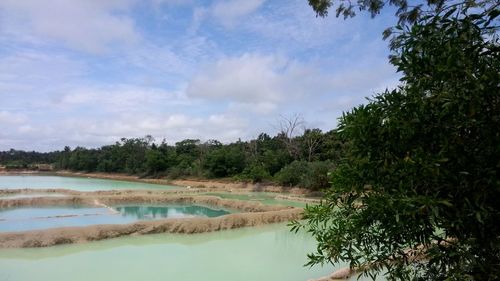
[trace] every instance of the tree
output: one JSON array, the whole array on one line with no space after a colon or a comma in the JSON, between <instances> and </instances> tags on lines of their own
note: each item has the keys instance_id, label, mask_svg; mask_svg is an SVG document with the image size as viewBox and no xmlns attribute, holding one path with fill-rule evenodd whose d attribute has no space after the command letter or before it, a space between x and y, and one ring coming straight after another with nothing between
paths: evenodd
<instances>
[{"instance_id":1,"label":"tree","mask_svg":"<svg viewBox=\"0 0 500 281\"><path fill-rule=\"evenodd\" d=\"M309 256L309 264L345 261L373 276L387 270L388 279L415 280L500 280L500 203L500 161L500 53L498 34L498 1L436 2L429 3L437 8L417 16L413 22L402 21L393 30L391 61L403 75L402 84L395 90L385 92L371 99L368 104L354 108L340 119L338 133L349 142L346 160L332 172L332 187L328 189L323 204L306 208L304 224L294 222L294 230L305 226L318 241L317 251ZM311 1L314 9L328 9L331 1ZM377 1L360 1L367 8L379 11L381 7ZM389 1L404 6L406 2Z\"/></svg>"},{"instance_id":2,"label":"tree","mask_svg":"<svg viewBox=\"0 0 500 281\"><path fill-rule=\"evenodd\" d=\"M289 117L281 115L279 122L279 132L280 130L279 136L285 145L288 152L291 157L298 160L299 151L299 147L295 137L298 132L297 131L302 128L304 124L304 120L300 114L295 114Z\"/></svg>"},{"instance_id":3,"label":"tree","mask_svg":"<svg viewBox=\"0 0 500 281\"><path fill-rule=\"evenodd\" d=\"M222 147L213 150L209 152L206 156L205 163L205 167L211 177L221 177L232 176L240 173L244 170L245 166L245 156L242 149L238 143L237 143L230 146Z\"/></svg>"},{"instance_id":4,"label":"tree","mask_svg":"<svg viewBox=\"0 0 500 281\"><path fill-rule=\"evenodd\" d=\"M164 171L168 168L168 164L166 160L167 158L162 153L162 152L157 149L151 149L146 151L145 158L146 161L145 164L146 169L149 174L156 174L159 172Z\"/></svg>"},{"instance_id":5,"label":"tree","mask_svg":"<svg viewBox=\"0 0 500 281\"><path fill-rule=\"evenodd\" d=\"M433 15L448 7L465 4L471 6L478 6L494 1L465 1L443 0L426 0L422 1L417 4L409 2L406 0L391 0L387 1L379 0L359 0L355 1L345 0L336 0L337 4L335 8L337 18L341 15L345 18L354 17L356 14L355 10L362 11L367 11L374 17L379 14L382 9L387 5L397 8L396 12L396 16L398 16L400 24L413 24L423 15ZM334 6L334 0L308 0L309 4L317 14L317 16L325 17L328 15L328 11Z\"/></svg>"},{"instance_id":6,"label":"tree","mask_svg":"<svg viewBox=\"0 0 500 281\"><path fill-rule=\"evenodd\" d=\"M314 190L318 190L327 187L329 183L328 172L332 170L333 166L331 162L320 162L294 161L280 170L275 176L278 183L284 186L298 186Z\"/></svg>"},{"instance_id":7,"label":"tree","mask_svg":"<svg viewBox=\"0 0 500 281\"><path fill-rule=\"evenodd\" d=\"M321 145L323 135L320 129L306 129L301 137L301 144L303 148L302 150L306 152L303 154L305 154L308 162L311 162L320 145Z\"/></svg>"}]
</instances>

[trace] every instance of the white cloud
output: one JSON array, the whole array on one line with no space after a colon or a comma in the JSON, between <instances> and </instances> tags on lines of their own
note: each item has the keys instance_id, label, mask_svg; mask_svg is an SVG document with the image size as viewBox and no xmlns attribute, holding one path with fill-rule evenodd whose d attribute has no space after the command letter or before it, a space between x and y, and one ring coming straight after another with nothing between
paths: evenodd
<instances>
[{"instance_id":1,"label":"white cloud","mask_svg":"<svg viewBox=\"0 0 500 281\"><path fill-rule=\"evenodd\" d=\"M85 71L85 65L76 60L71 59L64 55L45 52L39 52L31 50L20 49L16 52L7 56L0 57L0 82L7 84L26 84L30 88L39 84L46 85L54 81L60 80L64 81L82 75Z\"/></svg>"},{"instance_id":2,"label":"white cloud","mask_svg":"<svg viewBox=\"0 0 500 281\"><path fill-rule=\"evenodd\" d=\"M228 99L232 101L247 103L256 103L261 101L278 102L283 98L280 82L283 68L286 67L286 63L278 57L272 56L265 56L249 54L245 54L241 56L233 58L225 58L207 66L192 79L187 89L187 95L193 97L198 97L212 99Z\"/></svg>"},{"instance_id":3,"label":"white cloud","mask_svg":"<svg viewBox=\"0 0 500 281\"><path fill-rule=\"evenodd\" d=\"M193 4L194 2L194 0L152 0L153 4L157 6L159 5L176 6L189 6Z\"/></svg>"},{"instance_id":4,"label":"white cloud","mask_svg":"<svg viewBox=\"0 0 500 281\"><path fill-rule=\"evenodd\" d=\"M208 139L217 139L224 142L237 140L238 138L247 136L248 130L248 126L246 121L237 116L220 114L220 115L215 114L203 118L186 114L138 114L136 115L124 115L116 116L112 119L98 120L94 118L83 119L71 118L60 124L56 124L59 131L64 132L65 136L64 142L74 145L74 144L99 145L105 140L109 143L117 140L122 137L140 137L150 134L158 140L165 139L172 144L183 139L192 138L207 140Z\"/></svg>"},{"instance_id":5,"label":"white cloud","mask_svg":"<svg viewBox=\"0 0 500 281\"><path fill-rule=\"evenodd\" d=\"M186 90L187 96L210 101L228 101L230 110L249 110L256 113L267 114L282 110L284 106L294 103L303 106L307 104L314 106L322 106L321 97L348 95L362 97L371 95L373 90L380 86L380 82L394 76L394 69L383 62L374 62L367 64L352 64L350 69L345 69L340 66L329 71L321 71L320 67L294 61L282 56L267 56L255 54L246 54L236 57L224 58L203 68L190 82ZM346 105L346 99L342 99L341 105ZM349 98L355 103L359 98Z\"/></svg>"},{"instance_id":6,"label":"white cloud","mask_svg":"<svg viewBox=\"0 0 500 281\"><path fill-rule=\"evenodd\" d=\"M64 92L83 75L86 73L86 66L78 60L71 59L64 55L55 53L34 51L33 50L19 49L15 53L4 56L0 56L0 91L1 109L5 110L21 112L27 114L31 111L39 109L49 105L56 94Z\"/></svg>"},{"instance_id":7,"label":"white cloud","mask_svg":"<svg viewBox=\"0 0 500 281\"><path fill-rule=\"evenodd\" d=\"M32 0L2 0L0 4L1 22L2 26L1 33L13 36L30 34L43 39L61 40L70 47L80 50L97 53L105 51L111 44L126 44L136 42L140 36L135 29L133 20L124 14L132 7L133 1L129 0L48 0L44 1Z\"/></svg>"},{"instance_id":8,"label":"white cloud","mask_svg":"<svg viewBox=\"0 0 500 281\"><path fill-rule=\"evenodd\" d=\"M97 147L113 143L123 137L131 138L151 135L160 142L163 138L171 144L187 138L204 140L217 139L223 142L235 141L239 138L246 138L255 133L248 125L247 121L237 116L224 114L213 114L202 118L197 116L186 114L155 114L145 113L127 114L121 114L103 118L96 116L89 116L83 118L73 115L61 120L45 124L36 123L35 120L26 120L28 123L16 124L4 128L0 132L0 150L7 150L11 148L30 150L34 149L42 151L61 149L66 145L73 146ZM13 120L11 115L0 114L0 118L6 117L9 122ZM1 120L0 124L4 125Z\"/></svg>"},{"instance_id":9,"label":"white cloud","mask_svg":"<svg viewBox=\"0 0 500 281\"><path fill-rule=\"evenodd\" d=\"M54 102L54 106L61 109L72 110L79 107L86 107L90 106L94 109L102 108L107 112L131 112L147 110L153 111L159 107L186 105L192 103L180 92L170 92L159 88L143 87L124 84L118 85L86 87L87 86L76 87L67 94L62 95L58 100Z\"/></svg>"},{"instance_id":10,"label":"white cloud","mask_svg":"<svg viewBox=\"0 0 500 281\"><path fill-rule=\"evenodd\" d=\"M45 150L60 149L65 145L98 146L116 141L122 137L140 137L150 133L158 139L165 138L171 143L185 138L218 139L224 142L255 137L261 130L273 134L271 121L280 114L301 113L308 122L324 129L331 129L341 111L363 102L365 97L395 81L393 69L386 62L386 43L379 43L379 30L360 30L361 17L346 21L332 17L325 19L317 19L305 1L225 0L202 1L194 0L46 0L0 0L0 98L0 149L16 148ZM91 53L76 52L72 49Z\"/></svg>"},{"instance_id":11,"label":"white cloud","mask_svg":"<svg viewBox=\"0 0 500 281\"><path fill-rule=\"evenodd\" d=\"M192 20L189 28L188 29L188 34L196 34L196 33L203 22L203 20L207 17L208 11L208 9L204 7L195 7L193 10Z\"/></svg>"},{"instance_id":12,"label":"white cloud","mask_svg":"<svg viewBox=\"0 0 500 281\"><path fill-rule=\"evenodd\" d=\"M211 15L224 25L230 27L242 20L242 18L256 11L260 7L261 7L265 0L222 0L215 2L211 9Z\"/></svg>"},{"instance_id":13,"label":"white cloud","mask_svg":"<svg viewBox=\"0 0 500 281\"><path fill-rule=\"evenodd\" d=\"M19 113L14 113L6 111L0 111L0 125L16 125L21 124L27 121L27 117L23 114Z\"/></svg>"},{"instance_id":14,"label":"white cloud","mask_svg":"<svg viewBox=\"0 0 500 281\"><path fill-rule=\"evenodd\" d=\"M327 45L338 40L346 41L356 36L357 31L356 27L359 26L360 16L346 21L332 16L325 18L316 17L313 10L308 6L307 1L289 1L285 4L281 1L269 1L267 6L265 12L253 14L241 22L242 29L259 35L267 39L263 41L269 44L268 40L273 40L273 48L278 48L276 44L280 44L279 47L288 49L299 48L303 50L305 48L316 48Z\"/></svg>"}]
</instances>

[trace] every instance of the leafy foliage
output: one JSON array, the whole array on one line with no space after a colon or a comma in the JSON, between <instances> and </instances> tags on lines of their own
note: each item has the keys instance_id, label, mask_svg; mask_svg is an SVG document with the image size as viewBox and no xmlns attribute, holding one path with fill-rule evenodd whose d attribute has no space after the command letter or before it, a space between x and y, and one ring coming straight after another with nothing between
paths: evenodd
<instances>
[{"instance_id":1,"label":"leafy foliage","mask_svg":"<svg viewBox=\"0 0 500 281\"><path fill-rule=\"evenodd\" d=\"M301 161L295 161L290 164L282 168L275 176L278 183L284 186L299 186L314 190L318 190L326 186L328 186L330 181L328 177L329 172L334 169L333 163L329 161L317 161L313 162Z\"/></svg>"},{"instance_id":2,"label":"leafy foliage","mask_svg":"<svg viewBox=\"0 0 500 281\"><path fill-rule=\"evenodd\" d=\"M56 162L59 155L59 152L54 152L40 153L32 151L30 152L18 150L11 149L7 151L0 151L0 163L4 165L8 168L16 169L28 168L30 164L51 163Z\"/></svg>"},{"instance_id":3,"label":"leafy foliage","mask_svg":"<svg viewBox=\"0 0 500 281\"><path fill-rule=\"evenodd\" d=\"M341 158L345 145L336 132L332 131L324 133L318 129L304 130L302 135L284 138L282 134L272 137L264 133L259 135L256 139L245 142L240 141L228 144L223 144L215 140L203 142L197 139L188 139L169 145L164 141L158 144L150 137L128 139L124 138L112 145L107 145L97 149L90 149L79 147L72 150L66 146L64 150L49 153L27 152L18 151L0 152L0 164L9 164L8 168L29 168L29 164L42 163L50 163L61 169L92 172L112 172L133 174L151 177L161 177L165 176L173 179L185 177L195 177L218 178L232 177L237 180L260 182L264 181L280 183L290 186L299 185L306 188L317 189L330 185L326 174L334 167L333 163ZM286 172L295 169L295 165L300 165L299 181L284 180ZM290 146L292 142L294 149L294 153L290 153ZM293 164L294 160L299 164Z\"/></svg>"},{"instance_id":4,"label":"leafy foliage","mask_svg":"<svg viewBox=\"0 0 500 281\"><path fill-rule=\"evenodd\" d=\"M475 6L470 2L442 7L434 14L424 15L409 25L400 24L395 28L398 32L391 42L392 52L391 61L403 75L402 84L395 90L385 92L371 99L368 104L354 108L340 118L339 133L349 144L346 159L332 172L332 186L321 205L308 207L305 214L306 224L294 222L294 230L305 226L318 241L317 251L309 256L309 265L320 263L346 261L373 277L386 270L389 280L500 280L500 206L497 201L500 196L500 52L497 30L498 2L487 1Z\"/></svg>"}]
</instances>

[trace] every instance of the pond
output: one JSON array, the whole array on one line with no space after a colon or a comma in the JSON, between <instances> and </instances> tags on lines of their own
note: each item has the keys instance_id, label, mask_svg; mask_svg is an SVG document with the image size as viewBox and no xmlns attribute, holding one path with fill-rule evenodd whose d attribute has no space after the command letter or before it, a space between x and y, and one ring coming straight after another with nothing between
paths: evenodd
<instances>
[{"instance_id":1,"label":"pond","mask_svg":"<svg viewBox=\"0 0 500 281\"><path fill-rule=\"evenodd\" d=\"M0 249L0 280L19 281L44 280L59 281L71 280L75 281L86 280L98 281L118 280L122 281L137 280L174 280L187 281L196 280L213 281L217 280L246 281L302 281L327 275L346 264L330 265L310 268L302 266L307 262L307 253L314 251L317 242L307 233L293 234L286 224L273 224L263 226L188 235L184 234L161 234L125 237L89 243L65 245L43 248ZM59 207L55 208L21 208L12 213L4 213L4 219L15 220L31 219L33 215L49 217L59 214L77 215L79 225L83 216L90 224L95 224L98 216L90 215L100 213L104 223L118 219L123 220L154 219L181 213L190 213L190 215L222 215L218 209L209 210L191 209L174 209L170 212L157 206L129 205L118 205L113 207L117 213L109 216L110 208ZM64 188L87 191L98 190L148 188L163 188L168 189L174 187L116 181L79 178L44 176L0 176L0 188ZM272 194L250 194L244 195L220 193L220 197L263 202L267 204L277 204L279 200L274 199ZM45 226L53 227L58 225L53 221Z\"/></svg>"},{"instance_id":2,"label":"pond","mask_svg":"<svg viewBox=\"0 0 500 281\"><path fill-rule=\"evenodd\" d=\"M178 189L179 187L164 185L153 184L137 182L132 182L89 178L77 177L67 177L43 175L0 175L0 189L16 189L27 188L36 189L59 188L81 191L113 190L128 189L144 189L169 190Z\"/></svg>"},{"instance_id":3,"label":"pond","mask_svg":"<svg viewBox=\"0 0 500 281\"><path fill-rule=\"evenodd\" d=\"M102 224L123 224L132 223L141 220L148 220L170 218L205 217L215 217L225 215L231 212L221 209L195 205L159 205L155 206L141 205L125 205L107 208L102 207L98 208L73 206L57 207L0 209L0 232L22 231L60 227L83 226Z\"/></svg>"},{"instance_id":4,"label":"pond","mask_svg":"<svg viewBox=\"0 0 500 281\"><path fill-rule=\"evenodd\" d=\"M253 201L260 202L267 205L281 205L295 207L303 208L309 203L288 200L276 199L277 193L263 192L241 193L219 192L210 192L204 194L206 195L215 196L226 199L244 200L249 201Z\"/></svg>"},{"instance_id":5,"label":"pond","mask_svg":"<svg viewBox=\"0 0 500 281\"><path fill-rule=\"evenodd\" d=\"M305 234L298 235L291 233L286 225L279 224L193 235L165 234L121 238L85 244L68 245L38 249L10 249L0 250L0 280L18 281L39 280L105 281L114 280L126 281L139 280L187 280L218 281L222 280L241 281L304 281L326 275L335 270L332 266L308 268L303 266L306 261L306 254L314 249L315 241Z\"/></svg>"}]
</instances>

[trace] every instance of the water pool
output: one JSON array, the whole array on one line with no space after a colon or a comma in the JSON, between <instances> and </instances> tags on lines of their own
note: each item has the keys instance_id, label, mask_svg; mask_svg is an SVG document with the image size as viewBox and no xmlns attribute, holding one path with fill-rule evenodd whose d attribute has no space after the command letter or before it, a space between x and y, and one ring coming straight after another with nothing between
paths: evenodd
<instances>
[{"instance_id":1,"label":"water pool","mask_svg":"<svg viewBox=\"0 0 500 281\"><path fill-rule=\"evenodd\" d=\"M140 205L125 205L111 208L93 208L74 206L56 207L0 209L0 232L21 231L62 227L95 225L98 224L123 224L135 222L141 220L148 220L168 218L207 217L216 217L231 213L226 210L196 205L160 205L156 206Z\"/></svg>"},{"instance_id":2,"label":"water pool","mask_svg":"<svg viewBox=\"0 0 500 281\"><path fill-rule=\"evenodd\" d=\"M130 217L136 219L150 219L173 218L179 218L196 216L199 217L216 217L232 213L228 210L196 205L186 205L164 206L157 206L135 205L136 206L127 205L125 206L120 206L112 207L123 217Z\"/></svg>"},{"instance_id":3,"label":"water pool","mask_svg":"<svg viewBox=\"0 0 500 281\"><path fill-rule=\"evenodd\" d=\"M153 184L137 182L131 182L114 180L89 178L71 177L52 176L44 175L0 175L0 189L16 189L27 188L36 189L61 188L82 191L114 190L133 189L144 189L167 190L171 190L180 188L174 186Z\"/></svg>"},{"instance_id":4,"label":"water pool","mask_svg":"<svg viewBox=\"0 0 500 281\"><path fill-rule=\"evenodd\" d=\"M263 192L241 193L219 192L210 192L204 194L206 195L215 196L226 199L230 199L250 201L255 201L260 202L267 205L281 205L295 207L304 208L308 203L289 200L275 199L277 195L276 193Z\"/></svg>"},{"instance_id":5,"label":"water pool","mask_svg":"<svg viewBox=\"0 0 500 281\"><path fill-rule=\"evenodd\" d=\"M169 280L189 281L193 280L216 281L224 280L239 281L302 281L323 276L344 265L307 268L302 266L306 263L306 254L314 250L316 242L306 234L294 234L283 224L272 225L209 233L188 235L176 234L164 234L121 238L87 244L66 245L39 249L0 249L0 280L19 281L44 280L58 281L66 280L81 281L86 280L99 281L118 280L122 281L141 280L148 280L152 281Z\"/></svg>"},{"instance_id":6,"label":"water pool","mask_svg":"<svg viewBox=\"0 0 500 281\"><path fill-rule=\"evenodd\" d=\"M331 265L309 268L303 267L307 260L305 255L315 250L316 242L308 234L292 234L284 223L263 226L191 235L177 234L164 234L126 237L89 243L65 245L45 248L0 249L0 280L19 281L46 280L57 281L68 280L81 281L86 280L99 281L118 280L122 281L141 280L157 281L174 280L184 281L199 280L213 281L218 280L247 281L302 281L327 275L346 264ZM117 181L80 178L41 176L0 176L0 188L65 188L84 191L119 189L168 189L174 187ZM265 194L255 194L245 195L220 193L220 197L244 200L249 200L272 204L284 203ZM161 213L147 208L142 212L146 217ZM71 211L79 215L91 211L73 207ZM129 208L122 208L120 214L141 213ZM90 208L93 212L100 211L107 215L108 208ZM87 216L91 221L95 224L95 216ZM140 206L115 206L135 208Z\"/></svg>"}]
</instances>

